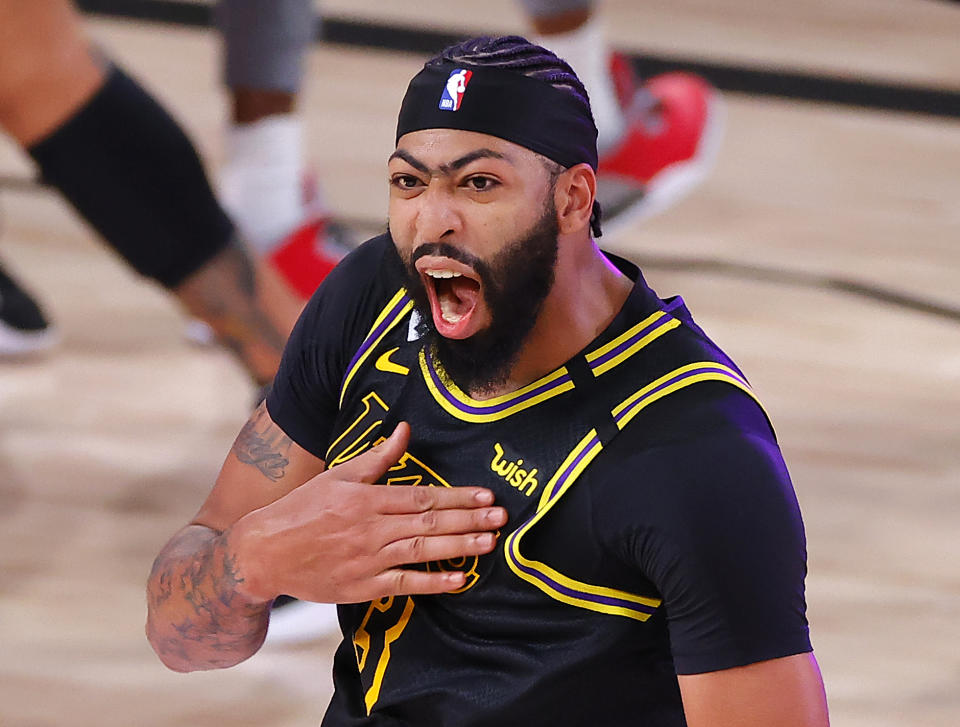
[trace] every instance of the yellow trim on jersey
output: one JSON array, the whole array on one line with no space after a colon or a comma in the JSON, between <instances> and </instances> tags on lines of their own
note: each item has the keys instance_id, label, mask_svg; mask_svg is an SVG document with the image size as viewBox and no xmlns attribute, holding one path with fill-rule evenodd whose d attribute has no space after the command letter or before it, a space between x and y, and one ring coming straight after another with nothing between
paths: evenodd
<instances>
[{"instance_id":1,"label":"yellow trim on jersey","mask_svg":"<svg viewBox=\"0 0 960 727\"><path fill-rule=\"evenodd\" d=\"M657 311L619 336L596 350L586 354L585 358L590 364L616 348L645 328L664 318L671 318L616 356L592 369L595 376L599 376L625 361L654 340L681 325L680 321L670 317L665 311Z\"/></svg>"},{"instance_id":2,"label":"yellow trim on jersey","mask_svg":"<svg viewBox=\"0 0 960 727\"><path fill-rule=\"evenodd\" d=\"M642 388L612 410L612 414L621 430L645 407L672 393L695 383L707 381L719 381L728 383L743 391L751 397L766 414L762 404L752 390L735 370L721 363L705 361L690 364L679 368L661 377ZM679 377L691 371L704 368L722 369L720 371L704 372L683 378L653 394L650 393L671 379Z\"/></svg>"},{"instance_id":3,"label":"yellow trim on jersey","mask_svg":"<svg viewBox=\"0 0 960 727\"><path fill-rule=\"evenodd\" d=\"M543 580L524 571L523 567L533 570L550 580L571 590L602 598L609 598L652 608L658 608L662 600L637 595L617 589L593 585L570 578L541 562L524 557L519 550L521 538L556 504L603 448L597 436L596 430L591 430L568 455L557 470L544 490L535 515L508 537L505 546L508 565L514 573L558 601L597 612L623 616L645 622L652 614L621 606L593 601L586 598L579 598L556 588ZM566 478L558 491L553 492L562 476Z\"/></svg>"},{"instance_id":4,"label":"yellow trim on jersey","mask_svg":"<svg viewBox=\"0 0 960 727\"><path fill-rule=\"evenodd\" d=\"M435 369L433 371L441 382L439 386L431 374L431 368L427 361L425 350L421 349L419 357L421 371L425 382L434 399L443 409L456 418L468 422L481 423L497 421L541 403L574 388L572 380L557 384L535 396L523 399L529 393L569 375L566 368L562 367L526 386L513 392L486 400L479 400L471 398L440 372ZM493 409L512 401L517 401L512 405L495 411L480 413L465 411L457 406L457 404L476 409Z\"/></svg>"},{"instance_id":5,"label":"yellow trim on jersey","mask_svg":"<svg viewBox=\"0 0 960 727\"><path fill-rule=\"evenodd\" d=\"M556 471L542 492L535 514L508 537L505 543L505 555L509 568L518 576L556 600L575 606L602 613L622 616L645 622L653 613L648 610L658 608L662 603L661 599L640 596L616 589L593 585L570 578L542 562L527 558L520 553L521 540L550 510L572 486L602 450L603 446L594 428L585 435L570 452ZM668 395L693 384L708 381L716 381L728 383L745 392L763 409L762 404L739 373L730 367L718 362L702 361L679 367L645 386L616 406L611 412L621 431L644 408ZM621 604L599 602L594 599L619 600Z\"/></svg>"},{"instance_id":6,"label":"yellow trim on jersey","mask_svg":"<svg viewBox=\"0 0 960 727\"><path fill-rule=\"evenodd\" d=\"M347 373L342 384L339 403L342 407L348 386L360 368L390 330L394 328L412 309L414 305L412 301L408 301L399 312L395 314L393 319L375 340L371 340L378 327L386 320L391 311L401 300L406 294L406 290L402 287L390 300L381 311L371 327L361 347L368 346L365 352L354 364Z\"/></svg>"}]
</instances>

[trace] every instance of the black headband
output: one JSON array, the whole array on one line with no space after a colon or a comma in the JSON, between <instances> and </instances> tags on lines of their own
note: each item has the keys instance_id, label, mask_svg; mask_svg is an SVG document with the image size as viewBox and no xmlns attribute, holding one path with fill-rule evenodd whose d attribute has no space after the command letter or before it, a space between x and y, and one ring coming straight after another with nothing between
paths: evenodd
<instances>
[{"instance_id":1,"label":"black headband","mask_svg":"<svg viewBox=\"0 0 960 727\"><path fill-rule=\"evenodd\" d=\"M404 98L398 119L396 140L413 131L438 128L455 129L484 133L515 143L550 159L566 168L585 162L596 170L598 162L596 126L583 104L569 93L546 82L507 69L475 66L469 64L445 62L426 67L411 80Z\"/></svg>"}]
</instances>

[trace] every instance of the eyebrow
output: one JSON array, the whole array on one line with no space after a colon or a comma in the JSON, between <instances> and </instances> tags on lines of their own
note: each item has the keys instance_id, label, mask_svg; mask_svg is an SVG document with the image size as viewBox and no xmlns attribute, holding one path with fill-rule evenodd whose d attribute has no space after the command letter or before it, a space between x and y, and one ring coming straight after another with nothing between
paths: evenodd
<instances>
[{"instance_id":1,"label":"eyebrow","mask_svg":"<svg viewBox=\"0 0 960 727\"><path fill-rule=\"evenodd\" d=\"M439 165L438 170L445 174L457 171L477 160L487 158L503 160L512 164L512 160L506 155L487 148L481 148L470 152L448 163ZM405 150L397 149L388 157L388 163L398 157L422 173L430 174L431 170L427 165Z\"/></svg>"}]
</instances>

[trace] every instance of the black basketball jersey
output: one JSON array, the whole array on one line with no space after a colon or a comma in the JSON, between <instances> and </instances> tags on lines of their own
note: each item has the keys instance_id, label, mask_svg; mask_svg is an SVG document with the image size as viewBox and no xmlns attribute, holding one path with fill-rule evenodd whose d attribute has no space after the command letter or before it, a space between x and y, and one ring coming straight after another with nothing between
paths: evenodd
<instances>
[{"instance_id":1,"label":"black basketball jersey","mask_svg":"<svg viewBox=\"0 0 960 727\"><path fill-rule=\"evenodd\" d=\"M492 554L421 566L465 571L468 581L458 592L432 596L398 596L339 608L344 638L334 661L335 694L323 726L347 725L684 725L676 674L720 669L809 650L803 593L805 545L795 498L770 426L741 371L696 327L681 299L659 300L632 264L613 258L636 283L625 305L607 329L565 365L517 391L488 400L474 400L456 387L417 332L417 312L404 289L391 240L386 235L368 242L339 267L312 300L289 343L268 407L272 417L296 442L334 466L370 449L402 420L412 426L409 449L384 478L387 485L452 487L475 484L491 489L510 515Z\"/></svg>"}]
</instances>

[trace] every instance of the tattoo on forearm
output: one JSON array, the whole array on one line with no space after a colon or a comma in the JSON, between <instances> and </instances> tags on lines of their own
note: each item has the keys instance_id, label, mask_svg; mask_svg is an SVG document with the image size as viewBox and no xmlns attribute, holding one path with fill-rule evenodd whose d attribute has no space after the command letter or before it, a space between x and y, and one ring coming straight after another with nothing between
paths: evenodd
<instances>
[{"instance_id":1,"label":"tattoo on forearm","mask_svg":"<svg viewBox=\"0 0 960 727\"><path fill-rule=\"evenodd\" d=\"M244 581L237 573L236 564L214 532L208 531L187 532L161 552L154 564L148 587L148 605L152 614L159 614L166 610L170 616L151 619L147 624L151 643L165 661L195 668L230 666L256 649L265 634L268 607L249 604L241 599L235 587Z\"/></svg>"},{"instance_id":2,"label":"tattoo on forearm","mask_svg":"<svg viewBox=\"0 0 960 727\"><path fill-rule=\"evenodd\" d=\"M233 446L233 452L239 461L257 467L263 475L276 482L284 476L286 467L289 463L288 456L292 442L267 416L265 408L262 403L256 414L244 425Z\"/></svg>"}]
</instances>

